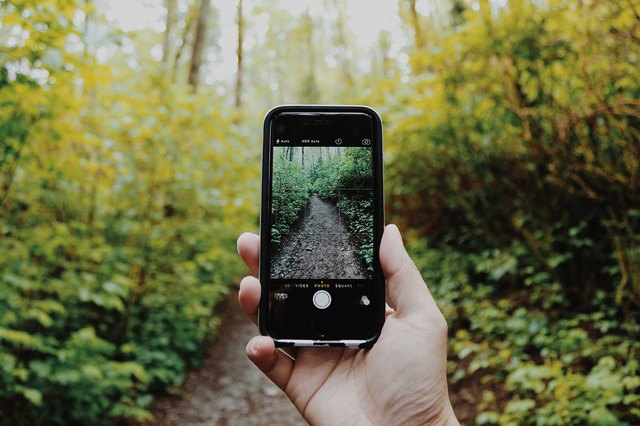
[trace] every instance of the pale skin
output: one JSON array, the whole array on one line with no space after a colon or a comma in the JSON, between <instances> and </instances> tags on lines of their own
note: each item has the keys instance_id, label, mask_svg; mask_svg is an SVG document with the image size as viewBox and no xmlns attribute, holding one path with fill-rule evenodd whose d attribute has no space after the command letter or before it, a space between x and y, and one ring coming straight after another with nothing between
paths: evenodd
<instances>
[{"instance_id":1,"label":"pale skin","mask_svg":"<svg viewBox=\"0 0 640 426\"><path fill-rule=\"evenodd\" d=\"M447 324L415 265L405 250L399 230L394 224L385 228L380 248L380 263L386 280L387 316L380 338L370 351L351 348L296 348L288 352L290 356L275 348L273 340L265 336L257 336L251 339L246 348L247 356L273 383L283 390L308 423L315 425L459 425L449 401L446 372ZM254 275L245 277L240 284L239 301L242 308L253 322L257 324L257 313L260 296L260 283L257 278L259 253L259 236L245 232L238 238L238 252Z\"/></svg>"}]
</instances>

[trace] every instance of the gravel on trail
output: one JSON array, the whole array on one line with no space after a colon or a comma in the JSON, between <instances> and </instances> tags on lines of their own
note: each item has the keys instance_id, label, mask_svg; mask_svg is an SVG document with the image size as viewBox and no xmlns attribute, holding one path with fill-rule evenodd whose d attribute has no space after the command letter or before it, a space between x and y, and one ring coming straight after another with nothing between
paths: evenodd
<instances>
[{"instance_id":1,"label":"gravel on trail","mask_svg":"<svg viewBox=\"0 0 640 426\"><path fill-rule=\"evenodd\" d=\"M249 321L238 306L236 289L222 302L218 314L222 320L218 330L217 338L209 348L207 357L201 369L190 373L181 387L179 395L168 395L157 397L151 409L154 419L150 424L159 425L209 426L214 425L234 426L273 425L286 426L307 424L282 391L270 382L246 357L245 348L251 337L258 334L257 327Z\"/></svg>"},{"instance_id":2,"label":"gravel on trail","mask_svg":"<svg viewBox=\"0 0 640 426\"><path fill-rule=\"evenodd\" d=\"M363 279L368 277L362 261L356 252L349 238L349 233L339 211L335 205L312 194L309 200L299 224L293 228L292 232L288 235L272 261L272 278L319 279Z\"/></svg>"}]
</instances>

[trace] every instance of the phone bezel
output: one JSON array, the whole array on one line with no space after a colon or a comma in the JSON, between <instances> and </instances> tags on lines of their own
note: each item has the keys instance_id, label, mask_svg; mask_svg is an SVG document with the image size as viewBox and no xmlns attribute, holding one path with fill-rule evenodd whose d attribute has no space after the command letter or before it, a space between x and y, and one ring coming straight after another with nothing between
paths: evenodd
<instances>
[{"instance_id":1,"label":"phone bezel","mask_svg":"<svg viewBox=\"0 0 640 426\"><path fill-rule=\"evenodd\" d=\"M282 105L272 108L265 116L263 130L262 168L261 179L261 195L260 228L261 237L259 263L259 276L262 286L258 315L260 333L273 338L277 346L343 346L367 348L373 346L380 334L385 318L385 291L384 280L378 259L378 253L384 225L383 155L382 122L377 112L370 107L359 105ZM374 164L373 171L374 187L379 201L374 204L374 296L384 303L378 303L379 308L375 314L375 320L379 324L374 335L362 338L335 340L318 339L274 338L268 331L268 311L270 272L270 268L263 268L267 261L268 240L263 238L264 230L270 226L270 209L269 202L271 167L271 123L281 113L332 113L336 114L345 113L363 113L371 118L373 126L372 132L373 160Z\"/></svg>"}]
</instances>

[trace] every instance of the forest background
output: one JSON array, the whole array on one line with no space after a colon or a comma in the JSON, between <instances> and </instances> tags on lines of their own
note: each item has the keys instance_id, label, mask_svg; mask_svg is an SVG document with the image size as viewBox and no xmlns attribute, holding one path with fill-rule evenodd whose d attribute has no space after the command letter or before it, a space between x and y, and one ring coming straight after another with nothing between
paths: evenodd
<instances>
[{"instance_id":1,"label":"forest background","mask_svg":"<svg viewBox=\"0 0 640 426\"><path fill-rule=\"evenodd\" d=\"M378 109L385 123L387 221L400 224L412 253L450 324L449 369L453 405L464 422L481 424L640 424L640 336L640 0L403 0L376 3L344 0L290 1L140 0L0 0L0 424L107 424L150 420L149 407L155 394L177 389L186 369L198 366L219 322L212 309L244 271L235 254L234 240L241 231L258 229L260 127L264 111L278 103L363 103Z\"/></svg>"}]
</instances>

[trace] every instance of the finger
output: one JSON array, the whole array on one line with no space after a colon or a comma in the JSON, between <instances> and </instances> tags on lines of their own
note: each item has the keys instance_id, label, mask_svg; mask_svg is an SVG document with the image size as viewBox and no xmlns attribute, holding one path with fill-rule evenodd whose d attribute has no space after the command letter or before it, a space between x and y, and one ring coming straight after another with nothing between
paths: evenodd
<instances>
[{"instance_id":1,"label":"finger","mask_svg":"<svg viewBox=\"0 0 640 426\"><path fill-rule=\"evenodd\" d=\"M258 235L246 232L239 236L237 243L237 249L238 253L244 262L250 269L254 276L258 276L259 256L259 252L260 240Z\"/></svg>"},{"instance_id":2,"label":"finger","mask_svg":"<svg viewBox=\"0 0 640 426\"><path fill-rule=\"evenodd\" d=\"M398 228L394 225L389 225L385 228L380 247L380 261L383 273L387 282L387 293L390 306L400 314L419 312L429 309L437 308L421 275L406 251Z\"/></svg>"},{"instance_id":3,"label":"finger","mask_svg":"<svg viewBox=\"0 0 640 426\"><path fill-rule=\"evenodd\" d=\"M243 310L256 325L258 321L258 308L261 295L261 286L259 280L251 275L242 279L238 295L239 304Z\"/></svg>"},{"instance_id":4,"label":"finger","mask_svg":"<svg viewBox=\"0 0 640 426\"><path fill-rule=\"evenodd\" d=\"M258 325L258 308L261 295L261 285L258 279L252 276L248 276L241 281L238 296L239 303L241 307L254 324ZM277 349L295 361L296 351L299 348L290 347L283 347Z\"/></svg>"},{"instance_id":5,"label":"finger","mask_svg":"<svg viewBox=\"0 0 640 426\"><path fill-rule=\"evenodd\" d=\"M275 384L281 389L285 389L290 378L293 367L293 360L288 356L277 350L272 339L265 336L256 336L250 340L247 346L246 351L248 358Z\"/></svg>"}]
</instances>

